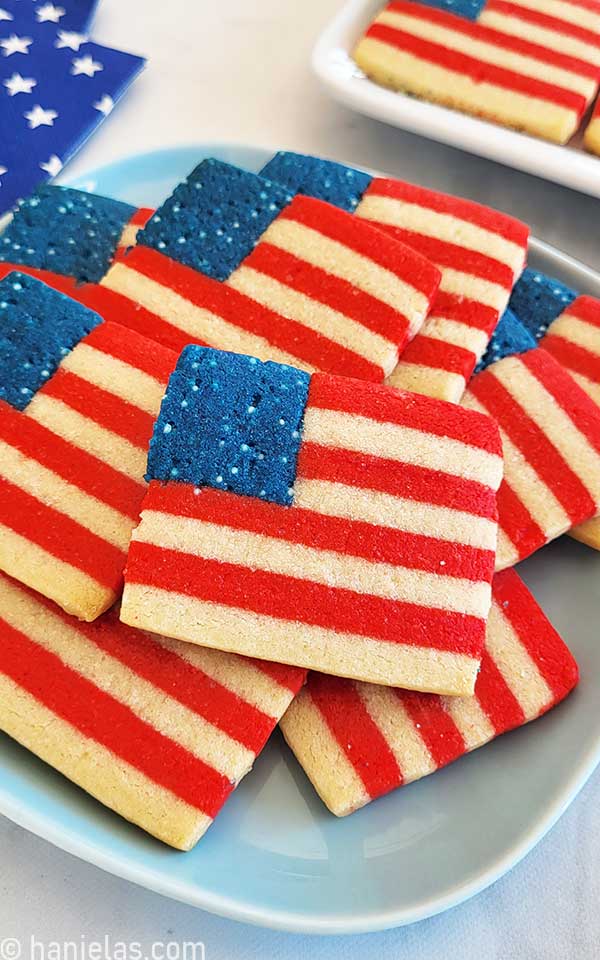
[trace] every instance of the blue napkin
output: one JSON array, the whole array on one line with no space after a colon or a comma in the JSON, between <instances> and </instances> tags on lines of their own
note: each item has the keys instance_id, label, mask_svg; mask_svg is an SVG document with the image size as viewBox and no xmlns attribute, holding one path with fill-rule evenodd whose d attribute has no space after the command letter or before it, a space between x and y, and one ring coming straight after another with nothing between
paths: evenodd
<instances>
[{"instance_id":1,"label":"blue napkin","mask_svg":"<svg viewBox=\"0 0 600 960\"><path fill-rule=\"evenodd\" d=\"M118 100L146 63L143 58L95 44L78 31L64 28L61 23L82 26L90 21L95 3L64 0L59 4L27 0L0 0L0 215L10 209L17 200L30 194L40 182L56 176L67 161L111 111ZM58 23L39 18L40 12L59 17Z\"/></svg>"}]
</instances>

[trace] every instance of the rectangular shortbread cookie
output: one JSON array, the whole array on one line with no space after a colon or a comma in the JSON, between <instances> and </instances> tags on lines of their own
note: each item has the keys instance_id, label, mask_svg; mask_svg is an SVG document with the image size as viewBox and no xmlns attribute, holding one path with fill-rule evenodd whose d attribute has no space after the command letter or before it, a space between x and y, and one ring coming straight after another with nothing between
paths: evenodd
<instances>
[{"instance_id":1,"label":"rectangular shortbread cookie","mask_svg":"<svg viewBox=\"0 0 600 960\"><path fill-rule=\"evenodd\" d=\"M262 174L297 192L312 195L347 209L420 252L435 264L441 272L440 288L428 316L418 333L402 353L399 363L386 382L393 386L455 402L459 401L470 378L508 301L511 290L525 263L529 233L528 227L516 219L480 204L390 178L375 177L339 163L287 152L278 152L263 168Z\"/></svg>"},{"instance_id":2,"label":"rectangular shortbread cookie","mask_svg":"<svg viewBox=\"0 0 600 960\"><path fill-rule=\"evenodd\" d=\"M504 453L504 478L498 493L499 524L497 570L511 566L570 529L600 512L600 409L550 353L539 347L517 356L507 357L493 364L472 380L463 400L463 405L494 417L499 425Z\"/></svg>"},{"instance_id":3,"label":"rectangular shortbread cookie","mask_svg":"<svg viewBox=\"0 0 600 960\"><path fill-rule=\"evenodd\" d=\"M561 701L577 683L578 671L572 655L518 576L510 570L496 575L483 659L473 697L444 697L376 686L314 673L290 707L280 724L284 737L326 806L335 814L344 817L391 790L431 774L466 753L476 749L509 730L535 719Z\"/></svg>"},{"instance_id":4,"label":"rectangular shortbread cookie","mask_svg":"<svg viewBox=\"0 0 600 960\"><path fill-rule=\"evenodd\" d=\"M368 28L354 51L354 59L369 77L382 85L408 92L462 111L487 118L558 143L565 143L575 132L589 104L598 91L599 67L550 48L500 31L446 11L406 0L389 3Z\"/></svg>"},{"instance_id":5,"label":"rectangular shortbread cookie","mask_svg":"<svg viewBox=\"0 0 600 960\"><path fill-rule=\"evenodd\" d=\"M120 623L114 610L90 625L69 616L47 600L0 573L0 729L106 805L167 844L188 851L204 833L241 779L248 773L278 721L304 681L305 671L203 649L135 631Z\"/></svg>"},{"instance_id":6,"label":"rectangular shortbread cookie","mask_svg":"<svg viewBox=\"0 0 600 960\"><path fill-rule=\"evenodd\" d=\"M106 322L80 304L27 275L13 272L0 282L0 568L56 602L68 612L90 621L113 604L122 587L122 575L130 534L138 518L145 487L144 479L148 442L168 377L177 360L174 353L126 328Z\"/></svg>"},{"instance_id":7,"label":"rectangular shortbread cookie","mask_svg":"<svg viewBox=\"0 0 600 960\"><path fill-rule=\"evenodd\" d=\"M191 345L184 350L169 384L154 431L148 463L150 486L129 553L121 616L128 624L199 644L382 683L455 694L472 692L484 638L496 544L496 492L502 473L499 436L492 420L451 404L359 381L302 371Z\"/></svg>"},{"instance_id":8,"label":"rectangular shortbread cookie","mask_svg":"<svg viewBox=\"0 0 600 960\"><path fill-rule=\"evenodd\" d=\"M311 373L317 369L380 382L395 368L399 354L421 326L437 290L441 274L431 262L411 248L340 209L310 197L296 196L269 180L215 160L203 161L149 220L132 252L113 266L101 284L123 300L141 306L146 335L179 350L193 342L292 364Z\"/></svg>"},{"instance_id":9,"label":"rectangular shortbread cookie","mask_svg":"<svg viewBox=\"0 0 600 960\"><path fill-rule=\"evenodd\" d=\"M545 338L540 342L570 374L595 403L600 404L600 300L587 296L580 296L551 325ZM596 517L570 530L570 535L596 550L600 550L600 518Z\"/></svg>"}]
</instances>

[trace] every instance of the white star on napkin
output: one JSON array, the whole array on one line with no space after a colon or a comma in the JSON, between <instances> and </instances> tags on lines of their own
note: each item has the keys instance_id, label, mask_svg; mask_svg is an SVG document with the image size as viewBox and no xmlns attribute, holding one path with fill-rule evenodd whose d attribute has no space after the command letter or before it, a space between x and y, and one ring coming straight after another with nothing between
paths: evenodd
<instances>
[{"instance_id":1,"label":"white star on napkin","mask_svg":"<svg viewBox=\"0 0 600 960\"><path fill-rule=\"evenodd\" d=\"M88 42L88 36L75 32L62 30L58 30L55 45L57 49L66 48L78 52L81 45Z\"/></svg>"},{"instance_id":2,"label":"white star on napkin","mask_svg":"<svg viewBox=\"0 0 600 960\"><path fill-rule=\"evenodd\" d=\"M19 37L13 34L10 37L0 40L0 45L3 49L5 58L15 53L28 54L29 52L28 48L31 44L33 42L31 38L23 37Z\"/></svg>"},{"instance_id":3,"label":"white star on napkin","mask_svg":"<svg viewBox=\"0 0 600 960\"><path fill-rule=\"evenodd\" d=\"M58 116L57 112L51 109L44 109L39 105L35 105L32 110L25 112L24 116L28 121L30 129L35 129L40 126L53 126L55 120Z\"/></svg>"},{"instance_id":4,"label":"white star on napkin","mask_svg":"<svg viewBox=\"0 0 600 960\"><path fill-rule=\"evenodd\" d=\"M58 23L61 17L65 15L66 11L63 7L56 6L52 3L45 3L43 6L36 9L36 15L39 22L49 22Z\"/></svg>"},{"instance_id":5,"label":"white star on napkin","mask_svg":"<svg viewBox=\"0 0 600 960\"><path fill-rule=\"evenodd\" d=\"M94 77L95 73L103 69L103 64L93 60L91 56L86 55L82 57L73 59L71 72L74 76L81 75L85 75L89 77Z\"/></svg>"},{"instance_id":6,"label":"white star on napkin","mask_svg":"<svg viewBox=\"0 0 600 960\"><path fill-rule=\"evenodd\" d=\"M18 73L13 73L11 77L4 80L3 84L7 89L9 96L14 96L20 93L31 94L33 87L37 86L37 81L32 78L26 78Z\"/></svg>"}]
</instances>

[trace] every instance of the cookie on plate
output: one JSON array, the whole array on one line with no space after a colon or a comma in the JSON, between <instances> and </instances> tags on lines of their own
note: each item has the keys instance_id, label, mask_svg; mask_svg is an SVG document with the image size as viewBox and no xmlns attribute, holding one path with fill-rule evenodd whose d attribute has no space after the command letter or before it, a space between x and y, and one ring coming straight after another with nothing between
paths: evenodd
<instances>
[{"instance_id":1,"label":"cookie on plate","mask_svg":"<svg viewBox=\"0 0 600 960\"><path fill-rule=\"evenodd\" d=\"M551 325L542 342L543 347L567 370L580 386L596 403L600 405L600 300L587 296L580 296ZM572 529L570 535L596 550L600 550L600 518L596 517Z\"/></svg>"},{"instance_id":2,"label":"cookie on plate","mask_svg":"<svg viewBox=\"0 0 600 960\"><path fill-rule=\"evenodd\" d=\"M193 342L292 364L310 372L320 370L380 381L392 371L400 352L421 326L441 278L436 267L409 247L331 205L304 196L293 197L289 189L217 160L205 160L180 184L140 232L136 247L110 269L102 284L127 303L139 305L146 335L179 350Z\"/></svg>"},{"instance_id":3,"label":"cookie on plate","mask_svg":"<svg viewBox=\"0 0 600 960\"><path fill-rule=\"evenodd\" d=\"M121 623L113 610L92 624L81 623L38 594L0 573L0 729L116 812L171 846L188 851L204 833L242 777L248 773L282 714L304 682L304 671L199 648L132 630Z\"/></svg>"},{"instance_id":4,"label":"cookie on plate","mask_svg":"<svg viewBox=\"0 0 600 960\"><path fill-rule=\"evenodd\" d=\"M202 645L382 683L457 694L472 692L483 644L496 545L496 492L503 470L497 426L488 418L436 400L332 375L318 374L192 345L183 351L170 381L153 434L148 461L149 489L129 552L121 616L126 623Z\"/></svg>"},{"instance_id":5,"label":"cookie on plate","mask_svg":"<svg viewBox=\"0 0 600 960\"><path fill-rule=\"evenodd\" d=\"M504 455L504 478L498 493L499 531L496 569L503 569L516 563L557 537L600 512L600 409L550 353L539 347L518 355L509 356L491 365L472 380L463 400L463 405L496 418L500 430Z\"/></svg>"},{"instance_id":6,"label":"cookie on plate","mask_svg":"<svg viewBox=\"0 0 600 960\"><path fill-rule=\"evenodd\" d=\"M401 354L399 363L387 381L390 385L458 403L506 304L513 285L525 265L529 228L514 218L482 205L390 178L380 178L332 161L288 152L278 152L266 165L260 173L296 192L314 196L355 213L429 258L441 272L440 287L428 317L415 337Z\"/></svg>"},{"instance_id":7,"label":"cookie on plate","mask_svg":"<svg viewBox=\"0 0 600 960\"><path fill-rule=\"evenodd\" d=\"M28 198L19 202L12 219L0 237L0 260L42 269L74 278L79 282L98 282L107 271L115 255L134 245L137 232L153 211L144 208L138 209L120 201L66 187L42 185Z\"/></svg>"},{"instance_id":8,"label":"cookie on plate","mask_svg":"<svg viewBox=\"0 0 600 960\"><path fill-rule=\"evenodd\" d=\"M337 817L350 814L383 794L432 773L470 751L475 750L500 735L533 720L559 703L577 685L578 671L572 655L516 573L509 570L495 576L483 658L473 697L444 697L366 684L315 673L310 674L307 684L290 706L280 725L285 738L324 803Z\"/></svg>"},{"instance_id":9,"label":"cookie on plate","mask_svg":"<svg viewBox=\"0 0 600 960\"><path fill-rule=\"evenodd\" d=\"M55 601L67 611L85 620L92 620L113 604L120 590L128 542L143 497L147 447L168 377L175 365L175 354L126 328L108 322L75 301L24 273L12 272L0 282L0 568Z\"/></svg>"},{"instance_id":10,"label":"cookie on plate","mask_svg":"<svg viewBox=\"0 0 600 960\"><path fill-rule=\"evenodd\" d=\"M354 59L369 77L386 87L409 93L563 144L575 133L588 106L598 91L599 67L543 45L508 34L447 11L407 0L397 0L386 6L370 25L354 50Z\"/></svg>"}]
</instances>

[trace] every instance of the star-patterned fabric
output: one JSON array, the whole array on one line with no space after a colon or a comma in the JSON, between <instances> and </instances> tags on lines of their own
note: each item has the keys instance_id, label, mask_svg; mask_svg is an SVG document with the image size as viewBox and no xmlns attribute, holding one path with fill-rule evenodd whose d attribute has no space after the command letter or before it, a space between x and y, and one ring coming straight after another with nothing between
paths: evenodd
<instances>
[{"instance_id":1,"label":"star-patterned fabric","mask_svg":"<svg viewBox=\"0 0 600 960\"><path fill-rule=\"evenodd\" d=\"M112 110L115 104L144 65L143 58L98 45L89 40L85 30L89 27L97 0L62 0L58 3L38 0L0 0L0 215L9 210L17 200L30 194L39 182L56 176L70 157Z\"/></svg>"}]
</instances>

